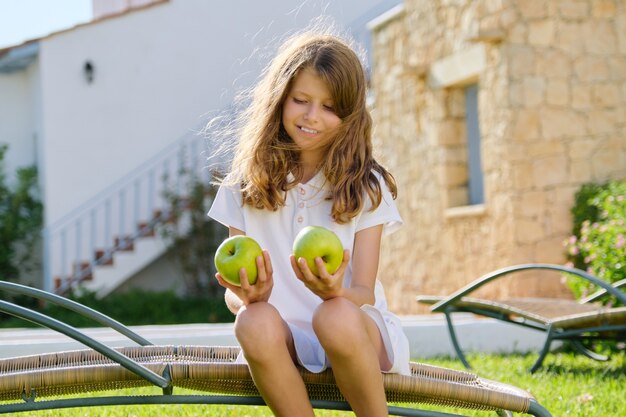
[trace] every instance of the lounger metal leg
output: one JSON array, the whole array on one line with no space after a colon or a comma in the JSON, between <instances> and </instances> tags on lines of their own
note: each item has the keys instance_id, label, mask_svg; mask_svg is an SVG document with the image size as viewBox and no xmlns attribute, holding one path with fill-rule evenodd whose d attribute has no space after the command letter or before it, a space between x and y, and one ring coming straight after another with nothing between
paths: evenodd
<instances>
[{"instance_id":1,"label":"lounger metal leg","mask_svg":"<svg viewBox=\"0 0 626 417\"><path fill-rule=\"evenodd\" d=\"M514 417L513 413L507 410L497 410L496 413L501 417Z\"/></svg>"},{"instance_id":2,"label":"lounger metal leg","mask_svg":"<svg viewBox=\"0 0 626 417\"><path fill-rule=\"evenodd\" d=\"M472 369L471 365L470 365L465 356L458 342L454 328L450 311L446 311L444 312L446 319L447 325L451 341L454 348L456 352L456 354L459 359L467 369Z\"/></svg>"},{"instance_id":3,"label":"lounger metal leg","mask_svg":"<svg viewBox=\"0 0 626 417\"><path fill-rule=\"evenodd\" d=\"M603 355L599 354L591 350L586 347L578 340L571 339L573 340L569 340L572 346L581 353L591 359L598 361L608 361L610 357Z\"/></svg>"},{"instance_id":4,"label":"lounger metal leg","mask_svg":"<svg viewBox=\"0 0 626 417\"><path fill-rule=\"evenodd\" d=\"M529 372L533 373L541 367L543 361L549 352L551 344L553 340L553 332L552 325L549 325L547 329L547 335L546 340L538 358L531 368Z\"/></svg>"},{"instance_id":5,"label":"lounger metal leg","mask_svg":"<svg viewBox=\"0 0 626 417\"><path fill-rule=\"evenodd\" d=\"M537 402L533 400L531 400L529 407L528 414L530 414L536 417L552 417L551 413Z\"/></svg>"}]
</instances>

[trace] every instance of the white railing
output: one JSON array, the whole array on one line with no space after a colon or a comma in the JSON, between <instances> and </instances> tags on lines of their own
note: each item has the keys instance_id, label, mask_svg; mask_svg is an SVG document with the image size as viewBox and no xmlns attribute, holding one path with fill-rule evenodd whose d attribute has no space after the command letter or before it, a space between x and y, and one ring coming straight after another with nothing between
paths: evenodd
<instances>
[{"instance_id":1,"label":"white railing","mask_svg":"<svg viewBox=\"0 0 626 417\"><path fill-rule=\"evenodd\" d=\"M207 167L205 138L200 135L188 135L167 147L127 175L43 230L44 252L44 290L49 291L63 292L90 276L95 266L110 263L116 251L131 249L136 238L153 233L156 225L169 217L170 208L165 192L174 192L180 196L187 178L195 178L210 181L210 173Z\"/></svg>"}]
</instances>

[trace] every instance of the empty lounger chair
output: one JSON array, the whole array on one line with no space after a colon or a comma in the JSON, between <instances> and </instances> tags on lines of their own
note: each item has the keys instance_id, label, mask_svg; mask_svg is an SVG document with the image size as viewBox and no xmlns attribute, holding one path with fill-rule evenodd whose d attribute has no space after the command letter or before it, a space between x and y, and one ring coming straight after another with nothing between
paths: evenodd
<instances>
[{"instance_id":1,"label":"empty lounger chair","mask_svg":"<svg viewBox=\"0 0 626 417\"><path fill-rule=\"evenodd\" d=\"M548 264L523 264L497 270L481 277L449 296L431 296L423 295L417 296L417 302L432 305L431 311L445 314L451 341L459 358L467 368L471 368L461 348L456 335L452 318L453 313L467 312L500 320L544 332L546 337L538 358L531 368L531 373L538 369L549 352L552 342L558 340L568 342L578 351L595 360L606 360L607 358L594 352L583 344L587 341L600 340L626 340L626 294L618 288L626 284L626 279L612 285L580 269ZM549 270L570 274L577 278L586 280L598 287L598 291L580 301L549 298L514 298L502 300L494 300L471 297L471 293L490 282L513 273L528 270ZM606 306L595 302L606 296L613 296L617 302L614 306Z\"/></svg>"}]
</instances>

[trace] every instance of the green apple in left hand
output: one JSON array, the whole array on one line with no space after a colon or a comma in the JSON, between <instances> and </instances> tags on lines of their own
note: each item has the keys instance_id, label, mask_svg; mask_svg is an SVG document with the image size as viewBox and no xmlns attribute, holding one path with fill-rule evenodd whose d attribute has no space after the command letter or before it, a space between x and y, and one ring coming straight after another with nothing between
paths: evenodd
<instances>
[{"instance_id":1,"label":"green apple in left hand","mask_svg":"<svg viewBox=\"0 0 626 417\"><path fill-rule=\"evenodd\" d=\"M343 246L340 239L335 233L328 229L320 226L307 226L300 231L296 237L293 244L293 253L296 259L304 258L309 268L313 274L319 277L320 273L314 259L318 257L322 259L329 274L334 274L342 263L343 259Z\"/></svg>"},{"instance_id":2,"label":"green apple in left hand","mask_svg":"<svg viewBox=\"0 0 626 417\"><path fill-rule=\"evenodd\" d=\"M262 254L262 250L259 244L253 238L243 235L237 235L224 240L215 253L214 262L217 270L224 280L234 285L241 286L239 272L241 268L245 268L249 283L253 284L257 281L258 273L256 263L256 258Z\"/></svg>"}]
</instances>

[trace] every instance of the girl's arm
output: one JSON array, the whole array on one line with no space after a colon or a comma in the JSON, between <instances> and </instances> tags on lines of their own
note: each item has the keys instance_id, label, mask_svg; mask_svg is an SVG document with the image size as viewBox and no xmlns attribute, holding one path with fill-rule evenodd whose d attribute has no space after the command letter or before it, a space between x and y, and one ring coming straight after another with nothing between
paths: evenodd
<instances>
[{"instance_id":1,"label":"girl's arm","mask_svg":"<svg viewBox=\"0 0 626 417\"><path fill-rule=\"evenodd\" d=\"M347 298L359 306L366 304L374 305L374 290L379 262L380 250L380 244L383 226L377 225L357 232L355 236L352 258L352 279L350 288L342 288L344 273L350 259L349 251L345 250L343 262L335 274L331 275L327 273L324 265L321 259L316 260L318 268L321 272L320 277L316 277L312 274L305 261L299 262L292 256L292 266L299 279L313 292L325 300L337 297Z\"/></svg>"},{"instance_id":2,"label":"girl's arm","mask_svg":"<svg viewBox=\"0 0 626 417\"><path fill-rule=\"evenodd\" d=\"M228 308L233 314L237 314L240 308L251 303L262 301L268 301L270 296L273 285L273 272L269 253L263 249L263 255L256 258L256 262L258 270L258 276L257 281L254 285L250 285L244 268L240 273L241 286L235 286L224 280L219 273L215 275L220 285L226 288L225 295L225 301ZM246 234L244 232L233 227L229 227L229 237Z\"/></svg>"},{"instance_id":3,"label":"girl's arm","mask_svg":"<svg viewBox=\"0 0 626 417\"><path fill-rule=\"evenodd\" d=\"M351 300L360 306L364 304L373 305L375 300L374 290L378 272L383 224L360 230L356 233L354 243L352 258L352 275L350 288L344 290L350 294L343 296Z\"/></svg>"}]
</instances>

